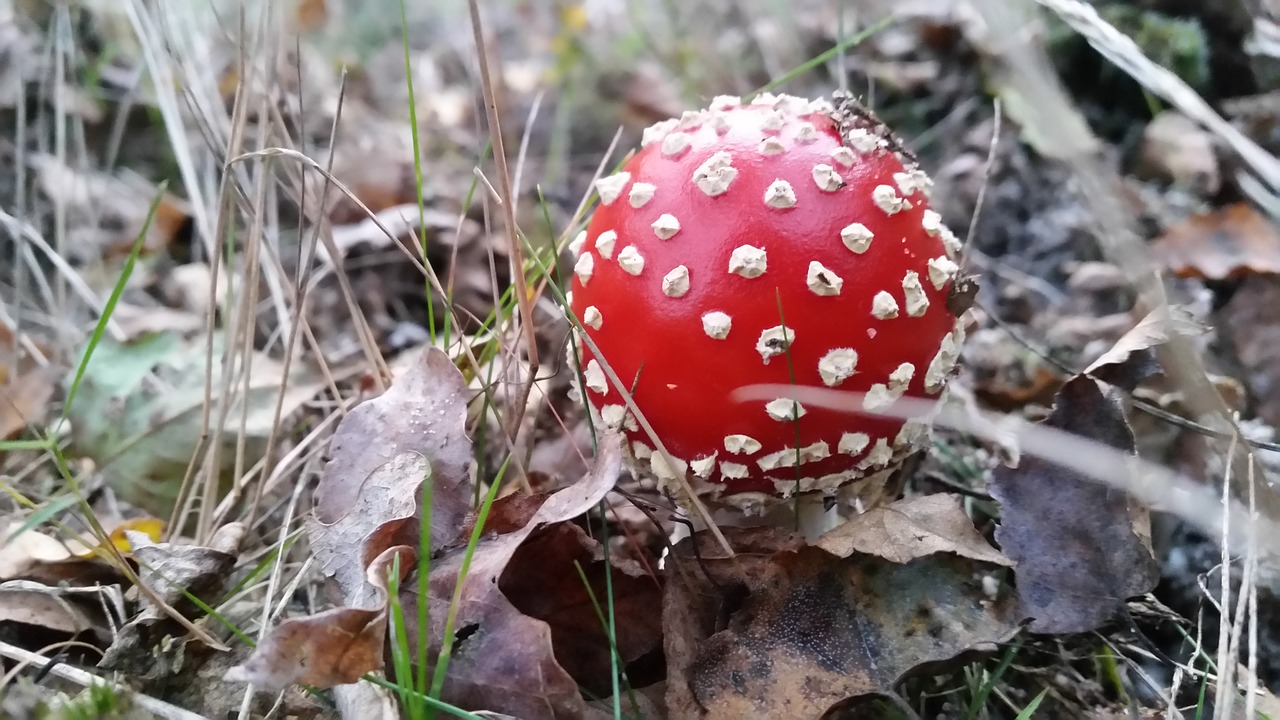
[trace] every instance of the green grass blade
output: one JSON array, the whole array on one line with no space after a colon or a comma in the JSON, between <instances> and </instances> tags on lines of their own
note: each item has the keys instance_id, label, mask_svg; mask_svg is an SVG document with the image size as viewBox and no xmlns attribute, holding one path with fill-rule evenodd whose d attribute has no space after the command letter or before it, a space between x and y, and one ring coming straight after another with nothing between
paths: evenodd
<instances>
[{"instance_id":1,"label":"green grass blade","mask_svg":"<svg viewBox=\"0 0 1280 720\"><path fill-rule=\"evenodd\" d=\"M4 543L12 542L14 538L43 524L67 509L78 504L78 498L74 495L67 495L55 501L41 507L5 538Z\"/></svg>"},{"instance_id":2,"label":"green grass blade","mask_svg":"<svg viewBox=\"0 0 1280 720\"><path fill-rule=\"evenodd\" d=\"M408 29L407 13L405 0L400 0L399 5L400 9L404 66L406 73L406 87L408 95L408 108L412 146L415 184L419 214L419 226L416 234L419 242L422 262L427 263L427 249L425 213L425 202L423 188L422 160L413 77L413 66L411 56ZM436 343L437 333L434 302L428 279L424 276L424 291L427 301L428 323L428 332L432 343ZM449 313L444 312L443 317L445 340L447 346L450 323Z\"/></svg>"},{"instance_id":3,"label":"green grass blade","mask_svg":"<svg viewBox=\"0 0 1280 720\"><path fill-rule=\"evenodd\" d=\"M0 441L0 452L8 452L29 451L38 450L47 451L51 449L51 439L27 439L23 440Z\"/></svg>"},{"instance_id":4,"label":"green grass blade","mask_svg":"<svg viewBox=\"0 0 1280 720\"><path fill-rule=\"evenodd\" d=\"M441 650L437 659L435 672L429 693L430 697L439 697L443 687L452 651L457 611L461 601L461 595L474 553L482 535L489 512L502 484L502 480L512 458L508 456L491 483L489 490L477 514L464 556L451 600L441 640ZM421 595L420 603L427 603L427 595Z\"/></svg>"},{"instance_id":5,"label":"green grass blade","mask_svg":"<svg viewBox=\"0 0 1280 720\"><path fill-rule=\"evenodd\" d=\"M132 274L150 228L153 223L167 188L167 182L161 182L155 197L151 203L144 223L126 259L125 264L90 338L88 346L82 356L62 409L59 425L66 420L70 408L77 393L93 354L105 333L107 326Z\"/></svg>"},{"instance_id":6,"label":"green grass blade","mask_svg":"<svg viewBox=\"0 0 1280 720\"><path fill-rule=\"evenodd\" d=\"M965 717L972 720L978 717L989 696L1008 670L1021 647L1023 640L1019 635L1006 651L996 668L992 671L987 679L973 696L966 713Z\"/></svg>"},{"instance_id":7,"label":"green grass blade","mask_svg":"<svg viewBox=\"0 0 1280 720\"><path fill-rule=\"evenodd\" d=\"M408 635L404 620L403 607L399 599L400 557L398 552L393 559L388 580L388 591L392 633L391 651L393 664L397 679L396 688L408 717L414 720L423 720L426 716L426 708L419 698L419 694L412 692L415 688L404 685L411 682L414 676Z\"/></svg>"},{"instance_id":8,"label":"green grass blade","mask_svg":"<svg viewBox=\"0 0 1280 720\"><path fill-rule=\"evenodd\" d=\"M1030 720L1045 698L1048 692L1048 688L1045 688L1017 715L1015 720Z\"/></svg>"}]
</instances>

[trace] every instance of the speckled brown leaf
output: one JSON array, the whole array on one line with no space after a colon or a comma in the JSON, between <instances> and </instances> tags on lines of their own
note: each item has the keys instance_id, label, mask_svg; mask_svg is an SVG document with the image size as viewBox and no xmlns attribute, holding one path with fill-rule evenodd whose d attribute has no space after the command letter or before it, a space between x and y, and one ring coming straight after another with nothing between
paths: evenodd
<instances>
[{"instance_id":1,"label":"speckled brown leaf","mask_svg":"<svg viewBox=\"0 0 1280 720\"><path fill-rule=\"evenodd\" d=\"M1246 203L1237 203L1209 213L1196 215L1170 228L1150 247L1157 262L1177 276L1218 280L1242 277L1255 274L1280 274L1280 235L1272 223Z\"/></svg>"},{"instance_id":2,"label":"speckled brown leaf","mask_svg":"<svg viewBox=\"0 0 1280 720\"><path fill-rule=\"evenodd\" d=\"M1133 505L1125 493L1027 453L1017 468L1000 467L995 471L989 490L1001 503L1001 520L995 536L1005 554L1017 562L1016 579L1021 614L1031 619L1030 629L1044 633L1072 633L1093 630L1110 620L1129 598L1151 591L1159 576L1149 543L1147 512ZM1083 374L1068 381L1060 391L1047 425L1127 452L1134 452L1134 438L1118 404L1105 395L1099 382Z\"/></svg>"},{"instance_id":3,"label":"speckled brown leaf","mask_svg":"<svg viewBox=\"0 0 1280 720\"><path fill-rule=\"evenodd\" d=\"M695 561L691 541L681 542L669 563L664 611L668 665L668 710L672 717L729 719L762 717L816 718L854 697L890 691L901 678L922 665L948 661L969 650L990 650L1016 632L1017 620L1007 600L990 601L974 578L997 568L944 551L900 563L857 553L843 559L774 530L724 530L739 555L733 560L723 559L705 538L699 538L703 562Z\"/></svg>"},{"instance_id":4,"label":"speckled brown leaf","mask_svg":"<svg viewBox=\"0 0 1280 720\"><path fill-rule=\"evenodd\" d=\"M431 347L380 396L358 405L340 422L332 442L331 457L316 492L315 518L307 527L312 550L324 572L335 577L349 605L361 602L360 594L366 590L365 570L371 560L395 545L418 546L419 519L416 512L422 481L429 476L432 483L431 549L435 550L456 539L471 504L471 487L467 471L471 458L471 443L465 432L467 393L462 375L444 352Z\"/></svg>"},{"instance_id":5,"label":"speckled brown leaf","mask_svg":"<svg viewBox=\"0 0 1280 720\"><path fill-rule=\"evenodd\" d=\"M601 501L616 481L621 465L620 437L610 434L601 440L594 469L578 482L545 498L521 528L506 533L486 536L477 545L461 589L454 629L455 642L441 699L466 709L496 711L529 720L548 718L581 718L587 709L576 679L558 663L553 629L544 621L521 613L501 589L501 579L525 543L539 530L579 516ZM434 663L439 654L449 606L454 595L466 550L460 547L431 562L429 603L431 624L429 655ZM417 630L412 625L417 599L411 586L402 596L410 623L409 636L415 638ZM549 582L564 582L561 570L543 564ZM546 563L547 559L526 560L522 562ZM520 512L528 511L529 505L522 503Z\"/></svg>"},{"instance_id":6,"label":"speckled brown leaf","mask_svg":"<svg viewBox=\"0 0 1280 720\"><path fill-rule=\"evenodd\" d=\"M986 542L963 510L958 496L947 494L911 496L888 505L873 508L859 515L854 522L847 522L820 537L814 545L838 557L848 557L856 553L877 556L896 563L904 563L936 553L949 553L992 564L1010 566L1015 564Z\"/></svg>"},{"instance_id":7,"label":"speckled brown leaf","mask_svg":"<svg viewBox=\"0 0 1280 720\"><path fill-rule=\"evenodd\" d=\"M354 682L363 674L381 668L386 637L386 575L390 560L399 554L404 573L413 568L422 523L417 512L422 482L432 482L431 547L435 551L456 540L471 509L471 485L467 470L471 459L471 443L465 431L467 392L461 374L446 354L433 346L396 378L385 393L356 407L340 422L331 446L331 457L316 492L314 515L307 527L312 550L323 571L336 579L347 607L281 623L247 662L227 677L265 687L279 687L297 682L322 687Z\"/></svg>"},{"instance_id":8,"label":"speckled brown leaf","mask_svg":"<svg viewBox=\"0 0 1280 720\"><path fill-rule=\"evenodd\" d=\"M287 620L276 627L260 642L248 659L227 671L226 681L251 683L259 688L279 690L296 683L322 688L356 682L364 675L382 668L388 615L388 581L397 556L402 577L414 568L416 553L412 548L402 546L388 549L376 558L367 571L366 578L375 595L368 607L344 607L301 618Z\"/></svg>"}]
</instances>

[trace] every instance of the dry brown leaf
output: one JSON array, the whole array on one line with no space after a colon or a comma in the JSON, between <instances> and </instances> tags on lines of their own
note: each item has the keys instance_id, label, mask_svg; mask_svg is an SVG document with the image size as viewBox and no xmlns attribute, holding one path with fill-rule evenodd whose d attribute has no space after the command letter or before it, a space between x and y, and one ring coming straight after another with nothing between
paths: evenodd
<instances>
[{"instance_id":1,"label":"dry brown leaf","mask_svg":"<svg viewBox=\"0 0 1280 720\"><path fill-rule=\"evenodd\" d=\"M1280 235L1272 223L1247 203L1237 203L1219 210L1194 216L1168 229L1150 248L1158 263L1180 277L1220 280L1258 274L1280 274Z\"/></svg>"},{"instance_id":2,"label":"dry brown leaf","mask_svg":"<svg viewBox=\"0 0 1280 720\"><path fill-rule=\"evenodd\" d=\"M470 568L462 582L454 628L455 643L441 699L466 709L487 710L514 715L525 720L548 718L581 718L587 708L576 681L558 662L553 629L548 623L521 613L502 590L500 581L521 548L539 529L578 517L601 501L614 484L621 467L621 439L612 433L600 441L595 465L590 472L573 485L548 496L519 530L483 538L475 549ZM439 656L448 610L458 584L466 548L457 548L431 564L429 611L431 623L429 656L433 665ZM406 617L414 618L418 598L404 595ZM623 573L615 573L614 582L622 582ZM543 614L555 615L554 609L543 608ZM416 637L416 628L409 627L409 637ZM548 571L552 579L559 571Z\"/></svg>"},{"instance_id":3,"label":"dry brown leaf","mask_svg":"<svg viewBox=\"0 0 1280 720\"><path fill-rule=\"evenodd\" d=\"M358 405L340 422L331 444L331 456L316 492L315 519L307 524L313 553L325 574L335 577L348 604L359 604L369 561L395 545L418 547L419 522L417 510L421 484L428 476L432 485L431 549L436 550L455 540L470 509L471 491L468 469L471 459L471 443L465 432L467 393L462 375L444 352L431 347L381 395Z\"/></svg>"},{"instance_id":4,"label":"dry brown leaf","mask_svg":"<svg viewBox=\"0 0 1280 720\"><path fill-rule=\"evenodd\" d=\"M960 504L959 495L935 494L906 498L885 506L873 508L821 536L814 545L838 557L846 558L856 553L876 556L900 564L936 553L949 553L996 565L1013 566L1013 562L991 547L974 526Z\"/></svg>"},{"instance_id":5,"label":"dry brown leaf","mask_svg":"<svg viewBox=\"0 0 1280 720\"><path fill-rule=\"evenodd\" d=\"M150 588L158 599L189 619L203 614L200 607L188 597L193 596L206 604L216 602L225 590L238 557L239 547L248 529L242 523L230 523L216 530L207 546L183 545L172 543L154 543L146 533L130 530L125 533L139 566L139 580ZM164 635L180 634L180 628L165 609L149 603L144 609L120 630L100 661L98 666L126 672L136 670L140 674L151 666L151 650Z\"/></svg>"},{"instance_id":6,"label":"dry brown leaf","mask_svg":"<svg viewBox=\"0 0 1280 720\"><path fill-rule=\"evenodd\" d=\"M1168 342L1176 335L1187 336L1203 334L1207 329L1195 320L1186 309L1176 306L1162 306L1152 311L1084 371L1088 375L1130 391L1146 378L1158 372L1158 365L1152 349Z\"/></svg>"},{"instance_id":7,"label":"dry brown leaf","mask_svg":"<svg viewBox=\"0 0 1280 720\"><path fill-rule=\"evenodd\" d=\"M16 521L0 529L0 580L6 580L25 577L35 568L40 565L66 561L76 558L89 550L77 541L67 543L33 530L28 530L13 537L13 533L22 525Z\"/></svg>"},{"instance_id":8,"label":"dry brown leaf","mask_svg":"<svg viewBox=\"0 0 1280 720\"><path fill-rule=\"evenodd\" d=\"M28 427L37 427L43 423L48 414L49 403L57 383L57 374L49 368L37 368L16 375L10 383L0 385L0 440L11 439Z\"/></svg>"},{"instance_id":9,"label":"dry brown leaf","mask_svg":"<svg viewBox=\"0 0 1280 720\"><path fill-rule=\"evenodd\" d=\"M238 557L240 544L249 530L244 524L236 522L221 526L211 537L208 546L186 545L154 542L145 532L126 530L125 535L139 564L139 578L151 588L159 599L172 605L187 604L189 594L207 600L217 594L225 585Z\"/></svg>"},{"instance_id":10,"label":"dry brown leaf","mask_svg":"<svg viewBox=\"0 0 1280 720\"><path fill-rule=\"evenodd\" d=\"M12 537L22 523L16 521L6 526L0 526L0 581L18 579L31 580L49 585L83 586L108 585L119 582L123 579L110 564L99 559L95 554L91 537L75 538L55 538L32 529Z\"/></svg>"},{"instance_id":11,"label":"dry brown leaf","mask_svg":"<svg viewBox=\"0 0 1280 720\"><path fill-rule=\"evenodd\" d=\"M515 609L502 592L498 582L513 557L536 531L576 518L595 505L611 490L621 466L620 439L611 435L603 439L594 470L578 482L535 503L510 503L511 510L528 522L507 533L487 536L476 546L461 592L454 627L456 641L442 698L460 707L508 712L530 720L546 717L580 717L586 707L574 679L557 664L550 626ZM228 674L227 679L277 689L295 682L324 687L353 682L364 674L381 668L386 634L386 571L392 556L399 554L404 572L414 568L411 546L396 546L385 549L373 562L365 578L376 595L361 607L336 609L315 616L287 621L271 632L248 660ZM466 552L461 540L431 563L430 631L432 663L438 656L451 601ZM366 553L390 539L410 537L410 524L392 519L363 544ZM416 584L410 583L400 591L410 638L416 638L417 601ZM360 590L350 590L348 599L367 595ZM503 504L493 510L500 516L504 514ZM547 561L539 556L538 567Z\"/></svg>"},{"instance_id":12,"label":"dry brown leaf","mask_svg":"<svg viewBox=\"0 0 1280 720\"><path fill-rule=\"evenodd\" d=\"M1002 412L1013 412L1032 404L1049 406L1056 391L1066 379L1055 367L1027 351L1026 347L1009 329L1001 327L979 328L971 333L966 343L966 371L971 379L974 395L986 406Z\"/></svg>"},{"instance_id":13,"label":"dry brown leaf","mask_svg":"<svg viewBox=\"0 0 1280 720\"><path fill-rule=\"evenodd\" d=\"M70 260L101 262L103 258L122 258L130 253L138 237L145 231L144 252L155 252L167 247L190 220L189 204L170 193L164 193L157 205L158 190L139 176L123 173L116 175L105 172L73 168L52 155L37 155L31 161L39 189L54 203L67 209L68 256ZM154 204L155 212L148 222Z\"/></svg>"},{"instance_id":14,"label":"dry brown leaf","mask_svg":"<svg viewBox=\"0 0 1280 720\"><path fill-rule=\"evenodd\" d=\"M1016 382L1012 382L1005 372L975 386L974 393L986 406L1001 412L1012 412L1033 404L1049 406L1054 395L1064 380L1062 375L1047 367L1041 365L1032 369L1030 377L1019 377Z\"/></svg>"},{"instance_id":15,"label":"dry brown leaf","mask_svg":"<svg viewBox=\"0 0 1280 720\"><path fill-rule=\"evenodd\" d=\"M1229 337L1242 370L1240 379L1246 384L1259 416L1272 426L1280 426L1280 277L1256 276L1243 280L1229 302L1221 311L1221 327Z\"/></svg>"},{"instance_id":16,"label":"dry brown leaf","mask_svg":"<svg viewBox=\"0 0 1280 720\"><path fill-rule=\"evenodd\" d=\"M387 575L392 559L399 557L403 574L415 567L422 522L418 516L418 498L423 481L432 483L431 550L437 551L456 540L470 509L471 485L467 471L471 460L471 443L465 432L466 388L460 372L444 352L431 346L399 375L385 393L356 407L341 421L332 440L331 457L316 492L314 516L307 524L312 550L324 573L335 577L346 606L313 616L286 621L272 631L250 658L227 674L228 680L279 689L296 682L321 687L350 683L382 667L387 617Z\"/></svg>"},{"instance_id":17,"label":"dry brown leaf","mask_svg":"<svg viewBox=\"0 0 1280 720\"><path fill-rule=\"evenodd\" d=\"M287 620L272 630L244 662L228 670L224 678L230 682L246 682L265 689L279 690L296 683L325 688L356 682L364 675L382 669L388 616L388 583L394 564L398 562L402 580L416 564L416 553L411 547L397 546L386 550L373 561L366 574L366 580L375 592L369 607L344 607L301 618Z\"/></svg>"},{"instance_id":18,"label":"dry brown leaf","mask_svg":"<svg viewBox=\"0 0 1280 720\"><path fill-rule=\"evenodd\" d=\"M10 439L30 426L39 426L47 415L49 402L57 383L57 376L52 369L41 367L22 349L12 330L0 321L0 440ZM48 353L48 348L38 347L41 352Z\"/></svg>"},{"instance_id":19,"label":"dry brown leaf","mask_svg":"<svg viewBox=\"0 0 1280 720\"><path fill-rule=\"evenodd\" d=\"M110 637L110 628L93 602L84 602L74 597L66 590L34 582L17 580L0 583L0 626L10 623L19 623L73 636L78 636L84 633L93 633L104 639Z\"/></svg>"},{"instance_id":20,"label":"dry brown leaf","mask_svg":"<svg viewBox=\"0 0 1280 720\"><path fill-rule=\"evenodd\" d=\"M999 467L994 473L989 492L1001 503L1001 520L995 536L1007 556L1017 562L1016 580L1021 614L1032 619L1030 629L1043 633L1072 633L1093 630L1110 620L1124 605L1127 599L1151 591L1159 576L1149 543L1148 514L1133 505L1125 493L1025 452L1018 468ZM1134 438L1118 404L1106 396L1097 380L1081 374L1068 381L1060 391L1047 425L1130 453L1134 452Z\"/></svg>"},{"instance_id":21,"label":"dry brown leaf","mask_svg":"<svg viewBox=\"0 0 1280 720\"><path fill-rule=\"evenodd\" d=\"M612 683L611 651L607 628L601 622L595 605L611 597L616 629L615 648L631 686L644 686L661 678L640 676L627 666L652 653L662 653L661 603L662 583L636 562L614 556L606 564L603 548L577 524L556 523L534 533L515 551L499 579L499 589L519 612L549 625L556 661L576 682L595 697L609 697Z\"/></svg>"},{"instance_id":22,"label":"dry brown leaf","mask_svg":"<svg viewBox=\"0 0 1280 720\"><path fill-rule=\"evenodd\" d=\"M995 567L947 552L930 554L901 564L858 553L842 559L819 548L800 545L797 539L776 529L723 529L738 553L736 560L721 559L705 537L697 537L703 561L695 560L691 540L680 543L670 559L664 608L668 670L668 710L673 718L738 718L748 717L817 718L855 697L889 691L903 676L922 665L945 662L969 650L992 649L1017 631L1017 619L1008 600L993 601L983 596L973 577Z\"/></svg>"}]
</instances>

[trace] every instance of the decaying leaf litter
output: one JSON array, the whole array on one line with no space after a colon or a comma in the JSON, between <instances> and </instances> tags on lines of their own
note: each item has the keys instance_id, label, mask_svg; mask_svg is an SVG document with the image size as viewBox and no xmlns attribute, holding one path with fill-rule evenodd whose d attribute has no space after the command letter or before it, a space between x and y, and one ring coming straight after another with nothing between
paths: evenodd
<instances>
[{"instance_id":1,"label":"decaying leaf litter","mask_svg":"<svg viewBox=\"0 0 1280 720\"><path fill-rule=\"evenodd\" d=\"M531 367L510 295L509 251L466 12L410 11L411 105L399 25L353 3L307 2L266 12L267 32L239 43L260 65L236 67L236 42L173 42L197 27L88 3L0 18L7 63L0 89L3 303L0 307L0 422L9 518L0 558L5 657L74 638L48 655L203 715L267 713L281 686L287 713L333 715L372 694L411 706L394 688L415 683L454 707L528 717L858 716L874 703L885 716L1014 717L1041 696L1035 717L1111 716L1131 705L1196 714L1200 686L1220 687L1213 712L1275 702L1252 691L1276 683L1273 585L1261 542L1207 501L1189 518L1175 496L1148 508L1121 491L1144 467L1112 467L1105 485L1006 436L985 408L1095 441L1175 471L1169 494L1245 486L1274 467L1270 301L1275 238L1263 167L1233 139L1184 118L1196 110L1152 83L1149 93L1056 21L1037 37L1093 134L1120 204L1166 278L1173 315L1164 316L1118 260L1062 137L1043 131L1007 54L962 2L900 7L870 39L778 88L813 97L847 84L913 145L937 181L936 203L953 228L966 229L981 196L967 260L982 283L951 405L988 432L945 429L897 481L903 489L810 545L784 527L722 528L733 555L702 531L692 537L669 498L620 469L616 439L590 432L563 359L568 325L540 271L532 275L538 365ZM725 93L748 94L890 12L878 2L860 3L857 18L817 1L753 15L711 3L664 9L483 7L502 99L501 114L529 267L545 266L581 224L575 212L593 177L638 143L641 128ZM1099 11L1268 151L1274 62L1265 41L1241 51L1250 32L1264 38L1271 19L1241 10L1115 3ZM1170 346L1195 353L1209 374L1197 389L1166 371ZM99 337L93 327L140 236L139 258ZM243 158L271 146L292 147L331 171L341 187L284 156ZM1195 393L1208 387L1240 418L1241 439ZM5 713L32 716L31 685L9 685ZM394 659L398 610L409 656L427 661L405 677ZM186 73L185 87L137 82L137 71ZM171 613L195 620L229 651L193 639ZM152 592L141 597L114 562L130 561ZM1235 647L1245 669L1214 682ZM80 144L55 144L58 123L76 128ZM1257 660L1248 660L1249 622L1259 629ZM371 673L392 685L341 685ZM424 261L452 302L423 281ZM1004 122L993 122L991 91L999 93ZM421 151L424 193L418 193L414 149ZM209 183L227 167L233 190ZM108 537L82 522L87 508Z\"/></svg>"}]
</instances>

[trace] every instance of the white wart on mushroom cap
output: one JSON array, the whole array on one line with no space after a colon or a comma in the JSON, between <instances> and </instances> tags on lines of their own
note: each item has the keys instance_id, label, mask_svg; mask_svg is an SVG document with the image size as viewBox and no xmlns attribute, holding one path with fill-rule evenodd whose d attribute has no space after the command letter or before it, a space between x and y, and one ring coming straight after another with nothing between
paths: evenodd
<instances>
[{"instance_id":1,"label":"white wart on mushroom cap","mask_svg":"<svg viewBox=\"0 0 1280 720\"><path fill-rule=\"evenodd\" d=\"M637 467L667 483L678 468L723 500L833 489L883 469L916 449L926 435L915 425L874 413L902 396L932 397L940 392L956 361L964 333L945 302L957 271L955 237L929 207L930 180L887 129L848 97L829 102L763 94L748 103L721 96L708 108L649 128L642 147L619 173L597 181L600 203L576 252L571 307L673 457L661 460L643 430L627 430ZM849 390L854 413L800 406L786 397L745 405L729 400L734 389L763 382ZM595 409L622 402L619 387L600 388L600 377L593 371L584 393ZM582 347L583 368L594 359L589 348Z\"/></svg>"}]
</instances>

